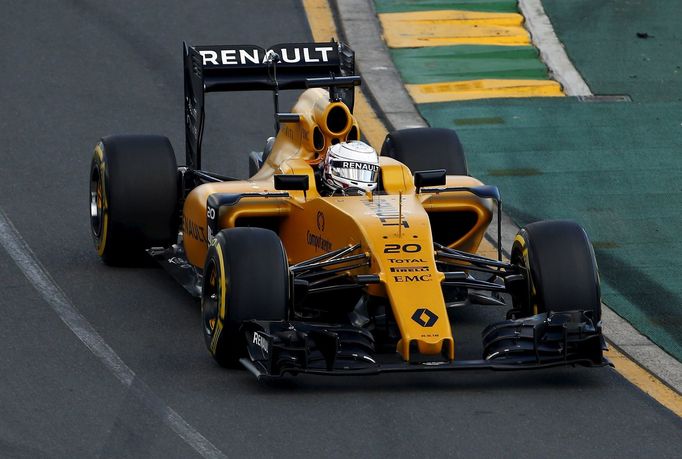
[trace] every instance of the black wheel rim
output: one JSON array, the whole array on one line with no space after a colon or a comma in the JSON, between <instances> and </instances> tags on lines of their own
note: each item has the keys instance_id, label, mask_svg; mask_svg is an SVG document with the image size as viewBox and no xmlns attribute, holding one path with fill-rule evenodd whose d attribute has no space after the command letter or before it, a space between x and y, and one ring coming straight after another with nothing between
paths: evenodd
<instances>
[{"instance_id":1,"label":"black wheel rim","mask_svg":"<svg viewBox=\"0 0 682 459\"><path fill-rule=\"evenodd\" d=\"M103 212L104 194L103 183L99 167L94 165L91 172L90 185L90 216L91 228L94 236L98 239L101 237L103 222Z\"/></svg>"},{"instance_id":2,"label":"black wheel rim","mask_svg":"<svg viewBox=\"0 0 682 459\"><path fill-rule=\"evenodd\" d=\"M219 308L219 300L221 293L219 278L220 273L214 260L209 260L205 274L205 279L202 294L202 323L205 336L212 337L215 331L218 318Z\"/></svg>"}]
</instances>

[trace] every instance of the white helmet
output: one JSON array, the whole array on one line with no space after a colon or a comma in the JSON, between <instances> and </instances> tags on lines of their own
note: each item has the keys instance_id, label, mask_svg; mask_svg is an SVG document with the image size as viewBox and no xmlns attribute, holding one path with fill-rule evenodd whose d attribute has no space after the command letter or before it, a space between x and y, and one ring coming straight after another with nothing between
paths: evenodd
<instances>
[{"instance_id":1,"label":"white helmet","mask_svg":"<svg viewBox=\"0 0 682 459\"><path fill-rule=\"evenodd\" d=\"M324 184L334 191L350 188L357 188L367 192L372 191L376 188L379 170L379 159L376 151L370 146L360 141L351 141L333 145L329 148L322 165L322 180Z\"/></svg>"}]
</instances>

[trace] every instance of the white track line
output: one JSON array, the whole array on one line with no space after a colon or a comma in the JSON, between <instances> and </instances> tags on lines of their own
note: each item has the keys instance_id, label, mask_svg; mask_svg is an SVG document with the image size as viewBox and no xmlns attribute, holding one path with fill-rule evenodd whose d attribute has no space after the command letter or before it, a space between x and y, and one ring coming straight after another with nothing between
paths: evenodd
<instances>
[{"instance_id":1,"label":"white track line","mask_svg":"<svg viewBox=\"0 0 682 459\"><path fill-rule=\"evenodd\" d=\"M525 18L525 25L531 35L533 44L539 49L542 59L546 64L553 76L563 87L565 93L569 96L591 96L592 93L587 85L568 57L563 46L556 35L550 21L545 12L540 0L518 0L519 7Z\"/></svg>"},{"instance_id":2,"label":"white track line","mask_svg":"<svg viewBox=\"0 0 682 459\"><path fill-rule=\"evenodd\" d=\"M182 418L178 413L168 406L141 380L136 378L134 371L124 363L116 353L103 339L88 321L78 311L40 263L35 255L4 212L0 208L0 243L22 272L45 301L76 336L114 375L126 387L172 430L200 455L205 458L226 458L221 451Z\"/></svg>"}]
</instances>

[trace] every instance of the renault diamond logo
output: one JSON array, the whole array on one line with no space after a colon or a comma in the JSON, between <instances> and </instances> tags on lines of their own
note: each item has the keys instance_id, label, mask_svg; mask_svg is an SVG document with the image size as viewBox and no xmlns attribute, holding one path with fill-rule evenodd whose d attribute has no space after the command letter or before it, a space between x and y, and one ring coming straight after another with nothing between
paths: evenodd
<instances>
[{"instance_id":1,"label":"renault diamond logo","mask_svg":"<svg viewBox=\"0 0 682 459\"><path fill-rule=\"evenodd\" d=\"M414 313L411 318L422 327L432 327L436 323L438 319L437 315L426 308L418 308Z\"/></svg>"}]
</instances>

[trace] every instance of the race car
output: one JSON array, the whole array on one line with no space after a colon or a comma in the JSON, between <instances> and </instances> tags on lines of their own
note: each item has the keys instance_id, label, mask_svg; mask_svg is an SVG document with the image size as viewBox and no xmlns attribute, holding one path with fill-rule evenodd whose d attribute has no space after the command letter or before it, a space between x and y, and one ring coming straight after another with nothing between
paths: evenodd
<instances>
[{"instance_id":1,"label":"race car","mask_svg":"<svg viewBox=\"0 0 682 459\"><path fill-rule=\"evenodd\" d=\"M517 233L508 261L503 260L500 233L501 200L498 190L470 176L460 140L454 130L429 128L397 130L388 134L379 153L362 141L360 126L353 114L355 86L360 85L351 48L334 41L325 43L287 43L265 48L254 46L184 46L186 165L178 167L172 146L166 137L151 135L118 135L101 138L95 148L90 171L90 222L97 253L107 265L132 265L152 256L201 302L201 328L209 354L223 366L244 366L259 378L301 373L351 375L398 371L422 371L472 369L526 369L570 364L605 366L599 278L593 249L584 228L571 221L546 221L529 224ZM213 91L273 91L276 132L263 151L248 155L250 179L241 180L201 169L205 95ZM459 359L449 310L466 305L507 306L506 316L482 330L482 355L476 360ZM476 253L497 210L497 259L484 258ZM290 112L280 112L278 98L281 90L303 91Z\"/></svg>"}]
</instances>

